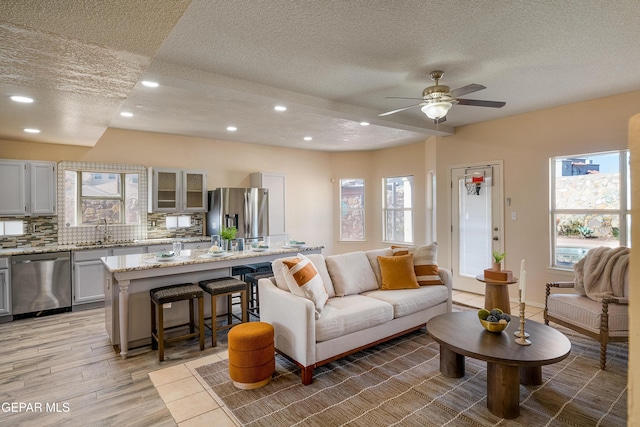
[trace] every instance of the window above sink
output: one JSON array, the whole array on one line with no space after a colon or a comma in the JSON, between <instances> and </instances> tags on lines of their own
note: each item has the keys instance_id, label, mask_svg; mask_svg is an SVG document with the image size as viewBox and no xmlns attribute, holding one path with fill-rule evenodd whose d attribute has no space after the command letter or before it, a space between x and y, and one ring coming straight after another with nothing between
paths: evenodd
<instances>
[{"instance_id":1,"label":"window above sink","mask_svg":"<svg viewBox=\"0 0 640 427\"><path fill-rule=\"evenodd\" d=\"M87 162L79 162L61 161L58 166L58 197L59 201L58 218L58 240L60 244L94 244L99 241L104 241L108 229L108 242L128 241L147 238L147 210L148 198L147 169L141 165L124 165Z\"/></svg>"}]
</instances>

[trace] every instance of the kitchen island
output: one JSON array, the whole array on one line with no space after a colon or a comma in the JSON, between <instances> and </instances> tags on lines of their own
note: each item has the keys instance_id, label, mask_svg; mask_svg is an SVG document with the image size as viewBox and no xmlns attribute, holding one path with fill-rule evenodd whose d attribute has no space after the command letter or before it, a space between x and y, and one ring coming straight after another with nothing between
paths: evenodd
<instances>
[{"instance_id":1,"label":"kitchen island","mask_svg":"<svg viewBox=\"0 0 640 427\"><path fill-rule=\"evenodd\" d=\"M271 261L275 259L300 253L308 254L321 252L323 246L305 246L300 248L276 247L260 252L249 250L229 253L222 257L210 257L205 250L183 251L180 257L167 261L157 261L155 254L139 254L103 257L102 261L107 271L107 278L105 282L105 325L113 346L120 349L121 358L127 357L129 347L145 345L150 342L150 313L149 290L161 286L184 283L196 283L200 281L219 277L230 276L233 267ZM184 323L188 310L186 305L176 304L172 307L165 307L165 324L169 326ZM205 317L210 315L210 305L205 297ZM226 304L217 304L222 309L226 308Z\"/></svg>"}]
</instances>

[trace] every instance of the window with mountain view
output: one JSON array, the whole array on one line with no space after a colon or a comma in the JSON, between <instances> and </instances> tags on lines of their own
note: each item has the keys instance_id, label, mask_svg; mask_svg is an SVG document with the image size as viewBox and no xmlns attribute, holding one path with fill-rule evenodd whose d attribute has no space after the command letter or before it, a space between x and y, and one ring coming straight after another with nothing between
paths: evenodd
<instances>
[{"instance_id":1,"label":"window with mountain view","mask_svg":"<svg viewBox=\"0 0 640 427\"><path fill-rule=\"evenodd\" d=\"M622 246L630 246L630 189L629 152L624 151L597 153L552 158L550 163L551 181L551 196L552 266L570 268L584 256L589 249L599 246L617 247Z\"/></svg>"}]
</instances>

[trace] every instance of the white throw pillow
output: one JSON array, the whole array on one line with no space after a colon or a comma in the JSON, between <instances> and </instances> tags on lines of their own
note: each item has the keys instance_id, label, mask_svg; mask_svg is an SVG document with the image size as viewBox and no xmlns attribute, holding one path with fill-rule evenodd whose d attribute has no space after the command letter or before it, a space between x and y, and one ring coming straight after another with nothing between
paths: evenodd
<instances>
[{"instance_id":1,"label":"white throw pillow","mask_svg":"<svg viewBox=\"0 0 640 427\"><path fill-rule=\"evenodd\" d=\"M329 298L335 297L335 290L328 271L327 268L324 256L321 254L309 254L305 255L314 265L323 281L324 286L327 291Z\"/></svg>"},{"instance_id":2,"label":"white throw pillow","mask_svg":"<svg viewBox=\"0 0 640 427\"><path fill-rule=\"evenodd\" d=\"M360 251L336 255L325 257L326 264L335 290L336 296L343 296L357 294L367 291L378 289L379 285L373 270L365 253Z\"/></svg>"},{"instance_id":3,"label":"white throw pillow","mask_svg":"<svg viewBox=\"0 0 640 427\"><path fill-rule=\"evenodd\" d=\"M280 258L272 261L272 269L276 282L276 286L280 289L286 291L290 291L287 282L285 278L285 272L288 273L288 269L283 263L284 260L289 260L297 258L295 257L288 257L286 258Z\"/></svg>"},{"instance_id":4,"label":"white throw pillow","mask_svg":"<svg viewBox=\"0 0 640 427\"><path fill-rule=\"evenodd\" d=\"M329 298L335 297L336 295L326 264L324 256L321 254L310 254L306 256L314 265L323 281L324 286L327 291ZM289 286L284 276L288 273L288 268L283 263L284 260L289 260L297 258L295 257L287 257L285 258L280 258L272 261L272 269L276 282L276 286L280 289L287 291L290 291Z\"/></svg>"},{"instance_id":5,"label":"white throw pillow","mask_svg":"<svg viewBox=\"0 0 640 427\"><path fill-rule=\"evenodd\" d=\"M378 249L366 251L365 253L373 270L375 275L378 282L378 286L381 287L382 285L382 278L380 266L377 256L392 256L393 254L391 248L384 248L382 249Z\"/></svg>"},{"instance_id":6,"label":"white throw pillow","mask_svg":"<svg viewBox=\"0 0 640 427\"><path fill-rule=\"evenodd\" d=\"M328 293L324 286L323 281L320 275L312 262L302 254L298 254L296 258L282 260L285 267L285 279L290 290L294 294L310 300L314 303L317 320L320 316L323 308L328 298Z\"/></svg>"},{"instance_id":7,"label":"white throw pillow","mask_svg":"<svg viewBox=\"0 0 640 427\"><path fill-rule=\"evenodd\" d=\"M409 247L395 246L391 247L394 256L399 256L407 254L413 254L414 258L414 267L418 282L421 286L428 285L442 285L443 281L439 275L439 270L437 262L437 250L438 246L437 242L432 242L431 244L422 246L413 246Z\"/></svg>"}]
</instances>

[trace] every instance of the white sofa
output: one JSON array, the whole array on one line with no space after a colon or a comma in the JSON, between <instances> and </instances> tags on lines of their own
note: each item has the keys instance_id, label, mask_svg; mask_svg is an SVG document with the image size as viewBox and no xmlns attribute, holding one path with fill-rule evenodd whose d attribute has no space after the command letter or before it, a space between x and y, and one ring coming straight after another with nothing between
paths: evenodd
<instances>
[{"instance_id":1,"label":"white sofa","mask_svg":"<svg viewBox=\"0 0 640 427\"><path fill-rule=\"evenodd\" d=\"M450 270L440 268L437 273L443 284L423 286L413 289L381 290L382 278L378 256L390 257L393 251L389 248L364 252L355 252L325 257L320 254L308 255L323 281L329 297L318 316L317 307L312 300L292 293L284 278L283 258L273 262L274 278L259 280L260 310L260 320L272 324L275 330L275 347L278 352L291 360L301 368L302 384L312 384L314 368L382 342L421 328L433 316L451 311L452 297L452 278Z\"/></svg>"}]
</instances>

